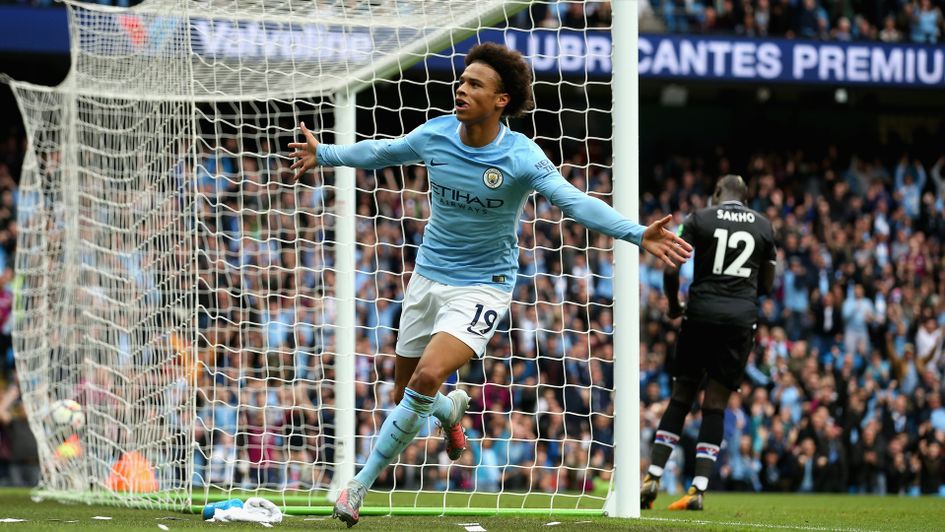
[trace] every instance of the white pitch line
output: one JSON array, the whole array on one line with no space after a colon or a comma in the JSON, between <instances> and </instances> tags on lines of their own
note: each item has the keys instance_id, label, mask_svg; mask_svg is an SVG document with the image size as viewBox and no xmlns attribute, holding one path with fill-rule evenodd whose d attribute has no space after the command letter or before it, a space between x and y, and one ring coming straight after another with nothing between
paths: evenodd
<instances>
[{"instance_id":1,"label":"white pitch line","mask_svg":"<svg viewBox=\"0 0 945 532\"><path fill-rule=\"evenodd\" d=\"M781 529L828 532L881 532L864 529L838 528L789 525L760 524L754 523L715 521L651 517L641 517L638 519L645 520L684 523L688 524L703 525L739 526L752 528Z\"/></svg>"}]
</instances>

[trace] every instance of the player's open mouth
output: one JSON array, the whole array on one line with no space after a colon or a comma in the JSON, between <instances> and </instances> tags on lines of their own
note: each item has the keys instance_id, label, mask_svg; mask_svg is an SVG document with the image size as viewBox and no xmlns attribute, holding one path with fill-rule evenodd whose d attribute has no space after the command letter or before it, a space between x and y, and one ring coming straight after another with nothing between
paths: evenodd
<instances>
[{"instance_id":1,"label":"player's open mouth","mask_svg":"<svg viewBox=\"0 0 945 532\"><path fill-rule=\"evenodd\" d=\"M455 109L458 111L464 110L468 109L469 105L468 103L463 100L457 99L455 103Z\"/></svg>"}]
</instances>

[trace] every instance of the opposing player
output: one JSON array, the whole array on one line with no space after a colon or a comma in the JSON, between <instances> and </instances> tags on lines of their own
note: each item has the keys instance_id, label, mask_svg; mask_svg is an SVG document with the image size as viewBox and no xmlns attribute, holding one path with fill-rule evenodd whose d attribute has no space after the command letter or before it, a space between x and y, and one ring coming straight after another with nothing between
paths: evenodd
<instances>
[{"instance_id":1,"label":"opposing player","mask_svg":"<svg viewBox=\"0 0 945 532\"><path fill-rule=\"evenodd\" d=\"M669 457L682 432L685 421L704 379L708 376L702 406L702 421L696 447L695 475L687 494L668 507L674 510L702 510L704 494L719 451L723 436L723 414L731 392L739 389L749 352L753 346L758 310L758 296L769 293L774 279L776 254L771 223L760 214L746 207L747 188L741 176L726 175L718 181L709 207L689 215L682 227L682 237L695 248L694 278L690 288L688 309L679 300L679 273L675 268L664 272L664 290L669 302L668 315L672 318L683 317L672 369L674 380L671 399L657 430L651 454L651 463L641 489L641 509L652 509L659 487L659 481Z\"/></svg>"},{"instance_id":2,"label":"opposing player","mask_svg":"<svg viewBox=\"0 0 945 532\"><path fill-rule=\"evenodd\" d=\"M445 427L448 455L455 461L464 450L467 442L460 423L470 399L459 389L445 396L438 392L445 379L475 356L481 356L510 303L519 257L516 232L524 202L535 189L570 217L592 229L637 244L672 267L688 259L692 247L664 227L672 219L668 216L646 228L625 218L602 201L588 196L566 181L535 143L501 123L502 116L518 116L533 107L531 68L519 53L491 42L471 48L455 96L455 114L433 118L404 137L391 140L363 141L346 147L319 143L303 123L299 125L306 141L289 144L298 175L318 165L373 169L396 165L426 163L432 209L405 298L396 350L395 378L398 404L381 427L376 445L362 470L339 495L333 513L350 527L357 523L363 497L382 470L406 448L431 414Z\"/></svg>"}]
</instances>

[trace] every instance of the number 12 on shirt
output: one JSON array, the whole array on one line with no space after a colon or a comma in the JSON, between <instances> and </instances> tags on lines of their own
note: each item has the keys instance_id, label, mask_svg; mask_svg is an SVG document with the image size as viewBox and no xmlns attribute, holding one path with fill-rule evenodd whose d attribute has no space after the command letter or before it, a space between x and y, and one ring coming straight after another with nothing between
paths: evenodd
<instances>
[{"instance_id":1,"label":"number 12 on shirt","mask_svg":"<svg viewBox=\"0 0 945 532\"><path fill-rule=\"evenodd\" d=\"M713 273L746 278L750 277L751 273L751 269L742 267L751 256L754 250L755 242L751 234L745 231L736 231L729 235L728 229L717 228L714 233L717 243L713 266ZM723 264L727 248L733 248L737 249L741 243L744 243L744 248L740 254L736 257L728 267L723 269Z\"/></svg>"}]
</instances>

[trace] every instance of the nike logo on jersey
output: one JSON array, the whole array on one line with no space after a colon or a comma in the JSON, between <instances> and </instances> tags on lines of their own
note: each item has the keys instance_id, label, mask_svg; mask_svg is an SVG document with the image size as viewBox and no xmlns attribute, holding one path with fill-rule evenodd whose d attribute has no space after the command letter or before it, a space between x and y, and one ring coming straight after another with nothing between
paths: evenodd
<instances>
[{"instance_id":1,"label":"nike logo on jersey","mask_svg":"<svg viewBox=\"0 0 945 532\"><path fill-rule=\"evenodd\" d=\"M430 165L433 166L443 166L449 164L446 162L438 162L434 159L431 159Z\"/></svg>"}]
</instances>

